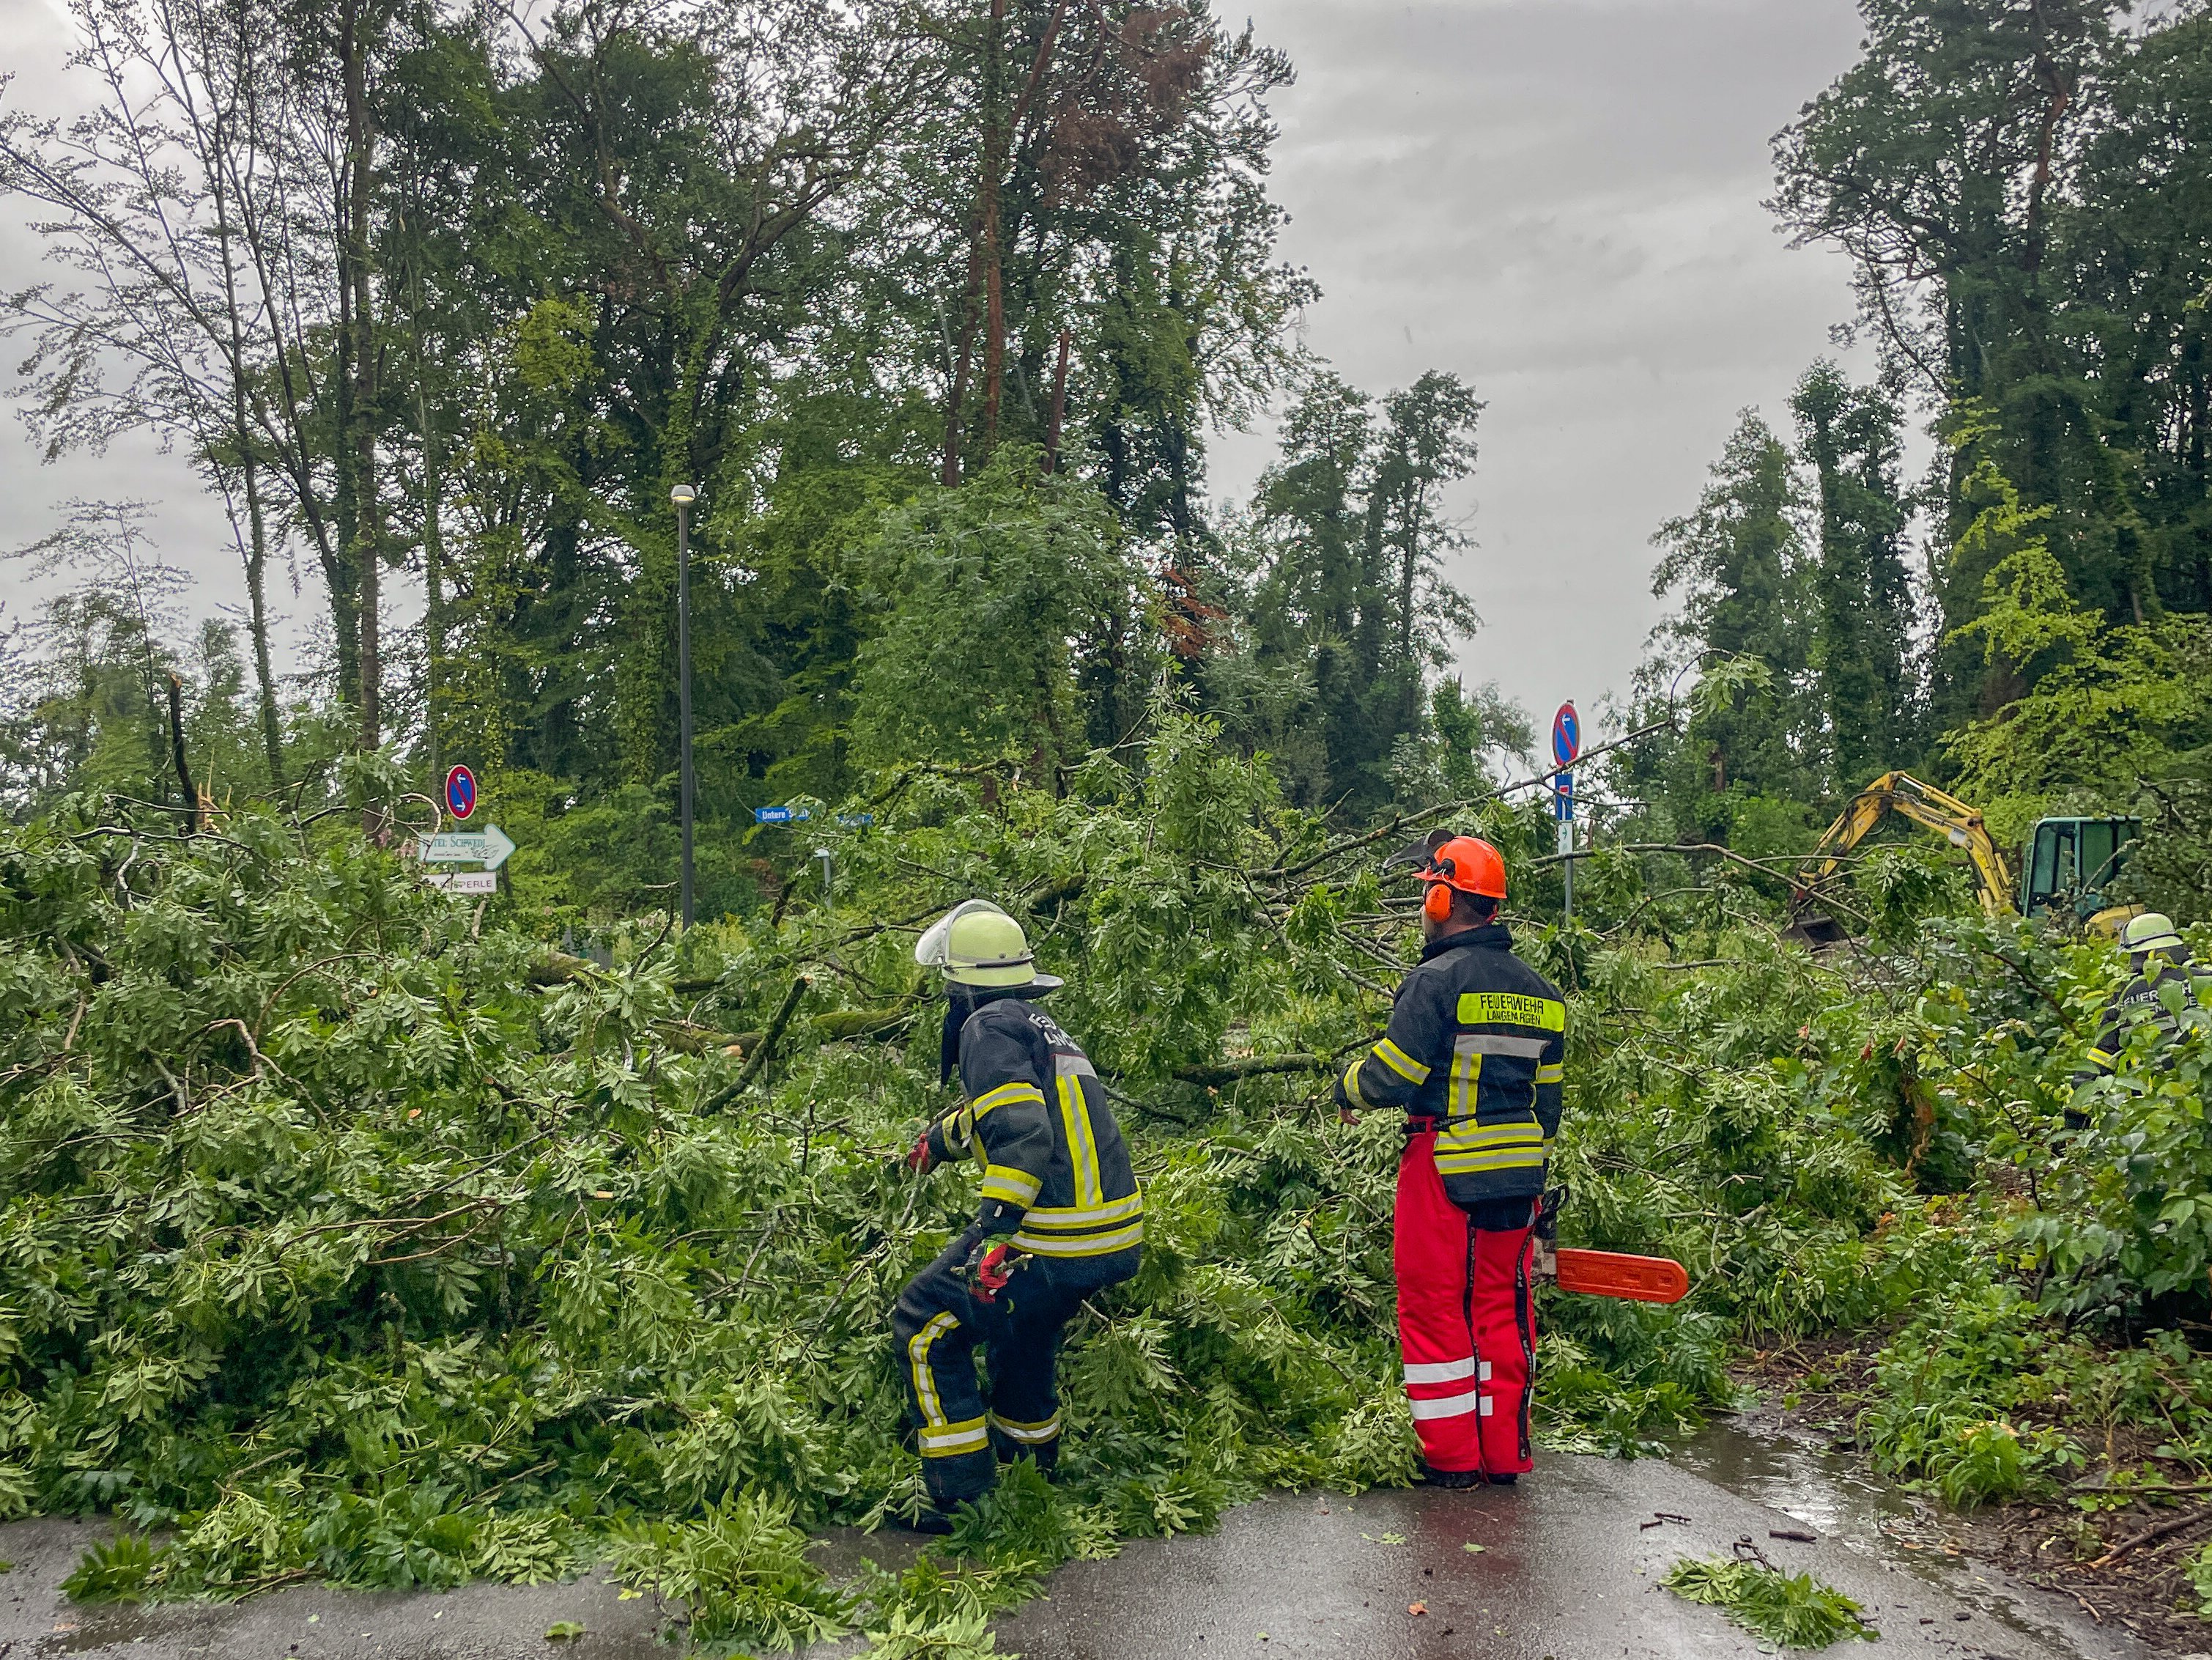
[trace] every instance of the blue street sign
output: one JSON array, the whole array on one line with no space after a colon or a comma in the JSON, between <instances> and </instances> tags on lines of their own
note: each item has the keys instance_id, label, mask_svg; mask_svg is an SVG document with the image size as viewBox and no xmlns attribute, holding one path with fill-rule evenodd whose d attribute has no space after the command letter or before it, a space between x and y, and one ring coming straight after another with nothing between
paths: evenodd
<instances>
[{"instance_id":1,"label":"blue street sign","mask_svg":"<svg viewBox=\"0 0 2212 1660\"><path fill-rule=\"evenodd\" d=\"M1574 818L1575 788L1574 775L1570 771L1559 773L1555 780L1555 817L1562 824L1571 822Z\"/></svg>"},{"instance_id":2,"label":"blue street sign","mask_svg":"<svg viewBox=\"0 0 2212 1660\"><path fill-rule=\"evenodd\" d=\"M782 824L811 818L810 810L784 806L754 808L753 816L757 823Z\"/></svg>"},{"instance_id":3,"label":"blue street sign","mask_svg":"<svg viewBox=\"0 0 2212 1660\"><path fill-rule=\"evenodd\" d=\"M1555 714L1552 733L1553 751L1557 765L1563 768L1571 765L1579 756L1581 742L1578 714L1572 701L1562 704Z\"/></svg>"},{"instance_id":4,"label":"blue street sign","mask_svg":"<svg viewBox=\"0 0 2212 1660\"><path fill-rule=\"evenodd\" d=\"M465 821L472 816L477 803L477 781L471 769L465 765L456 765L450 769L444 783L445 805L449 814L457 820Z\"/></svg>"}]
</instances>

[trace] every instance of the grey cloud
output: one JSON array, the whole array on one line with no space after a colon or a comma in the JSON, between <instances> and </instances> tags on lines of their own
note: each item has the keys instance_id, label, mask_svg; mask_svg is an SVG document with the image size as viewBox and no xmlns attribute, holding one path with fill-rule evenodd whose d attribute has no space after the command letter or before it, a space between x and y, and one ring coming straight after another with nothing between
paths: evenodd
<instances>
[{"instance_id":1,"label":"grey cloud","mask_svg":"<svg viewBox=\"0 0 2212 1660\"><path fill-rule=\"evenodd\" d=\"M1541 714L1568 695L1589 709L1604 690L1625 689L1659 608L1649 594L1651 531L1692 504L1740 409L1759 404L1778 417L1792 383L1852 308L1846 265L1832 253L1790 250L1765 211L1771 136L1850 63L1859 33L1851 0L1499 0L1415 6L1340 0L1261 0L1249 7L1261 37L1289 51L1301 77L1275 104L1283 131L1274 187L1293 216L1283 251L1321 281L1326 296L1309 316L1306 343L1358 385L1380 392L1435 366L1468 376L1487 399L1479 475L1453 505L1478 543L1456 573L1487 623L1462 661ZM1269 453L1266 433L1230 437L1217 451L1216 488L1242 495Z\"/></svg>"}]
</instances>

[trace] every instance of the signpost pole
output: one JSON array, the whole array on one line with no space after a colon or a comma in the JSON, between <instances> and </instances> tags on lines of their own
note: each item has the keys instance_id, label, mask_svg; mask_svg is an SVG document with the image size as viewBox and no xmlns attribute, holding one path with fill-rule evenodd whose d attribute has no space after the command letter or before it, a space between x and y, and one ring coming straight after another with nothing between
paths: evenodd
<instances>
[{"instance_id":1,"label":"signpost pole","mask_svg":"<svg viewBox=\"0 0 2212 1660\"><path fill-rule=\"evenodd\" d=\"M689 558L688 538L690 510L697 493L692 485L678 484L671 491L678 524L678 575L681 851L680 903L682 926L688 931L694 921L694 806L695 790L689 589Z\"/></svg>"},{"instance_id":2,"label":"signpost pole","mask_svg":"<svg viewBox=\"0 0 2212 1660\"><path fill-rule=\"evenodd\" d=\"M1563 922L1571 922L1575 867L1574 775L1571 769L1580 752L1579 716L1571 700L1563 704L1556 713L1553 730L1553 751L1556 764L1560 769L1555 779L1555 803L1558 823L1558 849L1563 863Z\"/></svg>"},{"instance_id":3,"label":"signpost pole","mask_svg":"<svg viewBox=\"0 0 2212 1660\"><path fill-rule=\"evenodd\" d=\"M1562 921L1575 921L1575 774L1563 771L1559 780L1559 851L1567 857L1561 869L1566 872L1566 903L1562 904Z\"/></svg>"}]
</instances>

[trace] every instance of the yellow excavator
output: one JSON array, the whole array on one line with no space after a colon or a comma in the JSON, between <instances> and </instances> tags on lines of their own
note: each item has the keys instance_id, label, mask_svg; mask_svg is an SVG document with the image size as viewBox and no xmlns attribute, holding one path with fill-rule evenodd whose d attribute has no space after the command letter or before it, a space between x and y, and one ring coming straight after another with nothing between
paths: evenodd
<instances>
[{"instance_id":1,"label":"yellow excavator","mask_svg":"<svg viewBox=\"0 0 2212 1660\"><path fill-rule=\"evenodd\" d=\"M1813 910L1816 895L1838 873L1847 855L1893 812L1936 831L1968 854L1983 909L1990 915L2066 909L2094 932L2115 933L2140 907L2104 905L2102 891L2124 866L2127 850L2141 832L2139 818L2049 818L2038 822L2021 859L2022 895L2017 900L2011 866L1976 808L1902 771L1886 774L1855 795L1797 871L1789 936L1817 946L1841 942L1844 932L1833 918Z\"/></svg>"}]
</instances>

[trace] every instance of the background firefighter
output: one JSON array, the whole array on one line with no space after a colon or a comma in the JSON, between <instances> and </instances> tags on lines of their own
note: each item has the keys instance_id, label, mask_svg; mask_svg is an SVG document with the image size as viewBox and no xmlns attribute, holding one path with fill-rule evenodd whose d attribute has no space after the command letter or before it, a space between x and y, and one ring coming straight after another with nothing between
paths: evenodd
<instances>
[{"instance_id":1,"label":"background firefighter","mask_svg":"<svg viewBox=\"0 0 2212 1660\"><path fill-rule=\"evenodd\" d=\"M916 959L945 973L948 1001L941 1051L941 1081L960 1073L963 1103L930 1125L908 1158L917 1173L953 1158L974 1158L983 1168L977 1219L902 1291L890 1322L934 1513L917 1524L928 1532L945 1529L946 1511L990 1490L998 1462L1030 1456L1049 1475L1056 1466L1060 1432L1054 1369L1064 1329L1087 1296L1137 1272L1143 1231L1142 1201L1126 1147L1094 1069L1080 1048L1033 1001L1062 982L1038 973L1020 925L989 902L969 901L939 921L917 946ZM990 1399L978 1387L974 1350L985 1347Z\"/></svg>"},{"instance_id":2,"label":"background firefighter","mask_svg":"<svg viewBox=\"0 0 2212 1660\"><path fill-rule=\"evenodd\" d=\"M2073 1083L2080 1085L2116 1071L2137 1021L2148 1021L2154 1029L2153 1049L2162 1053L2179 1037L2182 1008L2201 1003L2212 976L2197 964L2170 918L2151 912L2130 920L2120 940L2129 959L2130 976L2103 1006L2097 1033L2082 1067L2073 1074ZM2069 1110L2069 1118L2087 1122L2077 1112Z\"/></svg>"},{"instance_id":3,"label":"background firefighter","mask_svg":"<svg viewBox=\"0 0 2212 1660\"><path fill-rule=\"evenodd\" d=\"M1448 1487L1512 1481L1533 1466L1528 1418L1535 1343L1532 1291L1534 1226L1562 1104L1565 1007L1559 991L1512 953L1510 933L1496 915L1506 892L1504 861L1494 846L1474 837L1438 837L1425 851L1423 959L1400 987L1385 1036L1346 1069L1336 1087L1340 1109L1391 1108L1406 1112L1407 1137L1397 1187L1394 1249L1405 1381L1430 1482Z\"/></svg>"}]
</instances>

